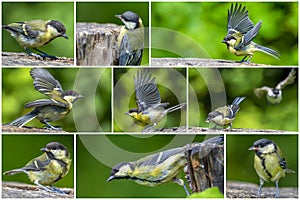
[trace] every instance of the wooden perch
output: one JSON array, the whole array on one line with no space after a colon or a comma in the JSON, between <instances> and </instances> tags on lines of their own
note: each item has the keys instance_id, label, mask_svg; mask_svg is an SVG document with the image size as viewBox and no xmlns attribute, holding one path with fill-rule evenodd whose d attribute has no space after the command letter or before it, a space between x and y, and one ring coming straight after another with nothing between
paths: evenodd
<instances>
[{"instance_id":1,"label":"wooden perch","mask_svg":"<svg viewBox=\"0 0 300 200\"><path fill-rule=\"evenodd\" d=\"M20 128L15 126L6 125L2 125L2 132L8 132L25 133L67 133L63 130L51 130L40 128L30 127L24 126Z\"/></svg>"},{"instance_id":2,"label":"wooden perch","mask_svg":"<svg viewBox=\"0 0 300 200\"><path fill-rule=\"evenodd\" d=\"M77 65L102 66L106 66L117 65L117 58L118 54L117 45L117 38L121 27L117 25L113 24L84 23L76 23L76 45Z\"/></svg>"},{"instance_id":3,"label":"wooden perch","mask_svg":"<svg viewBox=\"0 0 300 200\"><path fill-rule=\"evenodd\" d=\"M257 184L242 182L231 181L227 181L226 186L226 197L229 198L258 198L257 193L259 187ZM280 187L280 198L285 198L289 199L294 198L298 198L298 189L296 188L286 188ZM263 187L262 190L262 194L261 198L274 198L275 190L275 186L273 187Z\"/></svg>"},{"instance_id":4,"label":"wooden perch","mask_svg":"<svg viewBox=\"0 0 300 200\"><path fill-rule=\"evenodd\" d=\"M34 185L25 184L23 183L3 182L2 185L2 198L52 198L74 198L74 192L72 188L58 188L61 190L67 194L63 194L48 192L42 189L41 189Z\"/></svg>"},{"instance_id":5,"label":"wooden perch","mask_svg":"<svg viewBox=\"0 0 300 200\"><path fill-rule=\"evenodd\" d=\"M73 58L59 57L55 60L48 59L39 59L35 57L31 56L29 56L25 53L18 53L6 52L2 52L2 66L74 66L74 60Z\"/></svg>"},{"instance_id":6,"label":"wooden perch","mask_svg":"<svg viewBox=\"0 0 300 200\"><path fill-rule=\"evenodd\" d=\"M225 60L217 59L196 58L195 58L152 58L151 61L151 66L198 66L209 66L207 67L216 66L235 66L240 67L259 66L270 66L268 65L259 64L253 63L245 63L247 62L240 63L236 61Z\"/></svg>"}]
</instances>

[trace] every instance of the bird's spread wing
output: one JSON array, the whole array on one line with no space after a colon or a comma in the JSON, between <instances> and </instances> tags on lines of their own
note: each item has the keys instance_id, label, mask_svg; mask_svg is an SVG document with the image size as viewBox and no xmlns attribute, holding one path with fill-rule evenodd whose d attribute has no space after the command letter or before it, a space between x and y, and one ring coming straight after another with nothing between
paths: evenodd
<instances>
[{"instance_id":1,"label":"bird's spread wing","mask_svg":"<svg viewBox=\"0 0 300 200\"><path fill-rule=\"evenodd\" d=\"M61 84L45 69L39 68L33 68L30 72L30 74L32 77L34 81L33 84L36 90L50 97L51 98L56 99L60 98L61 94L63 91Z\"/></svg>"},{"instance_id":2,"label":"bird's spread wing","mask_svg":"<svg viewBox=\"0 0 300 200\"><path fill-rule=\"evenodd\" d=\"M135 66L140 65L143 51L143 49L139 49L135 50L130 46L130 42L128 35L124 35L124 36L122 39L119 50L119 65L124 66Z\"/></svg>"},{"instance_id":3,"label":"bird's spread wing","mask_svg":"<svg viewBox=\"0 0 300 200\"><path fill-rule=\"evenodd\" d=\"M250 43L257 35L260 28L261 28L262 22L263 21L259 21L253 28L244 35L244 39L243 44L246 45Z\"/></svg>"},{"instance_id":4,"label":"bird's spread wing","mask_svg":"<svg viewBox=\"0 0 300 200\"><path fill-rule=\"evenodd\" d=\"M264 87L254 89L254 94L259 98L260 98L273 89L271 88L266 86L262 86Z\"/></svg>"},{"instance_id":5,"label":"bird's spread wing","mask_svg":"<svg viewBox=\"0 0 300 200\"><path fill-rule=\"evenodd\" d=\"M228 9L228 27L227 25L228 30L228 34L232 34L234 31L234 30L238 31L243 34L245 34L254 27L254 25L252 21L250 19L248 15L248 10L247 12L245 5L243 8L242 5L237 3L235 5L231 4L231 7L229 11Z\"/></svg>"},{"instance_id":6,"label":"bird's spread wing","mask_svg":"<svg viewBox=\"0 0 300 200\"><path fill-rule=\"evenodd\" d=\"M146 110L149 107L160 104L161 101L160 94L157 87L155 82L155 78L152 78L152 74L146 70L139 70L138 72L137 70L137 75L134 79L135 86L136 100L137 105L140 111Z\"/></svg>"},{"instance_id":7,"label":"bird's spread wing","mask_svg":"<svg viewBox=\"0 0 300 200\"><path fill-rule=\"evenodd\" d=\"M285 88L286 86L294 83L295 81L296 75L295 77L296 72L294 68L290 71L290 72L288 76L287 76L285 80L284 80L279 83L278 84L276 87L276 89L281 89L281 90Z\"/></svg>"},{"instance_id":8,"label":"bird's spread wing","mask_svg":"<svg viewBox=\"0 0 300 200\"><path fill-rule=\"evenodd\" d=\"M69 105L62 102L57 101L49 99L40 99L42 100L38 100L31 102L29 102L25 104L25 108L41 107L44 106L53 106L66 107Z\"/></svg>"}]
</instances>

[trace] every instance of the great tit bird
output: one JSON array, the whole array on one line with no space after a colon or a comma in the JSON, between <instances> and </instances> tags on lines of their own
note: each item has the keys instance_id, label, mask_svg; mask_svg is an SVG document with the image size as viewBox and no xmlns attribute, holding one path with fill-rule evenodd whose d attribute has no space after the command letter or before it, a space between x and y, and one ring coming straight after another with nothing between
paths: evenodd
<instances>
[{"instance_id":1,"label":"great tit bird","mask_svg":"<svg viewBox=\"0 0 300 200\"><path fill-rule=\"evenodd\" d=\"M286 86L294 83L295 82L296 74L295 76L296 72L294 68L293 68L288 75L283 81L279 82L275 88L267 87L269 86L262 86L264 87L254 89L254 94L259 98L260 98L264 95L266 95L266 97L269 103L274 104L278 104L281 102L282 98L282 91Z\"/></svg>"},{"instance_id":2,"label":"great tit bird","mask_svg":"<svg viewBox=\"0 0 300 200\"><path fill-rule=\"evenodd\" d=\"M264 181L270 181L275 182L276 186L275 197L279 198L279 190L278 183L280 178L285 177L285 173L294 173L294 171L287 168L287 164L285 159L279 147L275 142L268 139L263 138L258 140L254 142L253 146L249 148L249 150L253 150L255 152L254 161L254 167L260 179L260 186L257 194L260 198L261 194L261 190L264 183Z\"/></svg>"},{"instance_id":3,"label":"great tit bird","mask_svg":"<svg viewBox=\"0 0 300 200\"><path fill-rule=\"evenodd\" d=\"M124 114L131 116L138 125L146 126L144 131L148 130L153 127L165 117L169 113L175 111L184 107L186 103L182 103L172 107L166 109L164 108L170 104L167 102L161 104L161 98L157 86L155 82L155 78L152 78L152 74L147 70L143 69L137 71L137 75L134 79L135 90L136 98L136 103L138 108L133 108Z\"/></svg>"},{"instance_id":4,"label":"great tit bird","mask_svg":"<svg viewBox=\"0 0 300 200\"><path fill-rule=\"evenodd\" d=\"M72 160L71 161L70 155L66 147L60 143L56 142L50 142L45 147L41 149L44 153L28 162L24 167L4 172L4 175L14 175L22 172L28 175L29 180L43 189L50 192L55 192L64 193L64 192L56 188L52 185L64 177L68 172L70 168ZM51 186L50 187L45 186Z\"/></svg>"},{"instance_id":5,"label":"great tit bird","mask_svg":"<svg viewBox=\"0 0 300 200\"><path fill-rule=\"evenodd\" d=\"M212 128L216 128L218 126L224 126L229 125L229 128L232 128L232 122L240 108L239 109L239 104L247 97L236 97L232 103L233 104L222 107L219 107L213 111L209 113L207 118L206 121L208 123L212 122L213 123L216 125Z\"/></svg>"},{"instance_id":6,"label":"great tit bird","mask_svg":"<svg viewBox=\"0 0 300 200\"><path fill-rule=\"evenodd\" d=\"M122 26L121 30L118 37L119 62L120 67L121 66L139 66L141 63L143 53L144 45L144 27L142 21L142 20L137 14L130 11L126 11L121 15L114 15L118 18L121 19L125 26Z\"/></svg>"},{"instance_id":7,"label":"great tit bird","mask_svg":"<svg viewBox=\"0 0 300 200\"><path fill-rule=\"evenodd\" d=\"M44 99L38 100L31 102L25 103L25 108L34 108L31 112L13 121L9 125L21 127L33 119L36 118L42 123L47 125L47 128L55 130L60 129L59 127L55 127L48 123L50 122L59 120L66 116L71 110L74 102L78 99L83 98L83 96L74 91L70 90L64 92L61 85L46 69L40 68L34 68L30 70L30 74L34 80L33 84L35 89L41 93L47 95L51 99Z\"/></svg>"},{"instance_id":8,"label":"great tit bird","mask_svg":"<svg viewBox=\"0 0 300 200\"><path fill-rule=\"evenodd\" d=\"M6 30L10 33L12 37L14 37L21 47L23 47L28 55L31 56L41 57L43 58L58 59L54 56L49 55L42 51L37 49L47 44L57 37L63 37L68 39L65 26L61 22L54 20L50 20L46 21L42 20L30 20L32 21L18 22L12 23L7 25L3 25L2 28ZM39 52L39 54L32 53L30 49L33 49Z\"/></svg>"},{"instance_id":9,"label":"great tit bird","mask_svg":"<svg viewBox=\"0 0 300 200\"><path fill-rule=\"evenodd\" d=\"M165 183L172 182L176 183L184 187L185 190L188 196L189 192L183 180L178 177L183 168L187 163L186 152L190 146L195 147L194 143L185 146L171 149L150 155L147 156L136 161L128 162L123 162L118 164L112 168L110 176L107 180L107 182L117 179L127 179L132 180L139 184L152 187L160 185ZM219 144L224 141L224 136L215 136L204 141L201 143L208 143Z\"/></svg>"},{"instance_id":10,"label":"great tit bird","mask_svg":"<svg viewBox=\"0 0 300 200\"><path fill-rule=\"evenodd\" d=\"M251 41L257 36L260 27L261 29L262 21L260 21L254 26L253 22L250 19L248 15L248 11L245 6L243 8L241 4L236 3L236 5L231 4L231 8L228 11L228 15L227 34L221 43L225 43L229 52L238 56L245 56L240 62L244 62L248 55L249 59L246 61L248 62L252 59L254 52L258 51L262 52L279 59L280 54L274 50L257 44Z\"/></svg>"}]
</instances>

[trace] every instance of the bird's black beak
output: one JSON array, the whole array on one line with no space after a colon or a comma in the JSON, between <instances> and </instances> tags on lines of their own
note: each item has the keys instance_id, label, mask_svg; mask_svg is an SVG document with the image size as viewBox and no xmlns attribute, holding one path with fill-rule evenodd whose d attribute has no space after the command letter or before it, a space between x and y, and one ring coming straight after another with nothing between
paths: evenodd
<instances>
[{"instance_id":1,"label":"bird's black beak","mask_svg":"<svg viewBox=\"0 0 300 200\"><path fill-rule=\"evenodd\" d=\"M253 146L251 147L247 150L257 151L259 149Z\"/></svg>"},{"instance_id":2,"label":"bird's black beak","mask_svg":"<svg viewBox=\"0 0 300 200\"><path fill-rule=\"evenodd\" d=\"M115 17L121 19L122 18L121 15L115 15Z\"/></svg>"},{"instance_id":3,"label":"bird's black beak","mask_svg":"<svg viewBox=\"0 0 300 200\"><path fill-rule=\"evenodd\" d=\"M49 150L46 148L41 148L40 150L44 152L48 152Z\"/></svg>"},{"instance_id":4,"label":"bird's black beak","mask_svg":"<svg viewBox=\"0 0 300 200\"><path fill-rule=\"evenodd\" d=\"M64 34L60 35L66 39L69 39L67 35L66 34L65 32Z\"/></svg>"},{"instance_id":5,"label":"bird's black beak","mask_svg":"<svg viewBox=\"0 0 300 200\"><path fill-rule=\"evenodd\" d=\"M115 176L111 176L105 181L108 182L109 182L115 178Z\"/></svg>"},{"instance_id":6,"label":"bird's black beak","mask_svg":"<svg viewBox=\"0 0 300 200\"><path fill-rule=\"evenodd\" d=\"M128 115L129 115L129 112L126 112L123 114Z\"/></svg>"}]
</instances>

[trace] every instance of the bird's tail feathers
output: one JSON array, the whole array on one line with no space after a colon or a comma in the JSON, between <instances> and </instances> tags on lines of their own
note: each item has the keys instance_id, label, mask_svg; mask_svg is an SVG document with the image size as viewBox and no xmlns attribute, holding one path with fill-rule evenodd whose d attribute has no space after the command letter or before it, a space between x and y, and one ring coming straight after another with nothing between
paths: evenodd
<instances>
[{"instance_id":1,"label":"bird's tail feathers","mask_svg":"<svg viewBox=\"0 0 300 200\"><path fill-rule=\"evenodd\" d=\"M19 173L23 173L25 171L22 169L12 169L14 170L10 170L3 173L3 175L14 175Z\"/></svg>"},{"instance_id":2,"label":"bird's tail feathers","mask_svg":"<svg viewBox=\"0 0 300 200\"><path fill-rule=\"evenodd\" d=\"M247 97L236 97L233 101L230 107L231 108L231 112L232 112L230 116L233 118L236 115L240 108L239 109L239 104Z\"/></svg>"},{"instance_id":3,"label":"bird's tail feathers","mask_svg":"<svg viewBox=\"0 0 300 200\"><path fill-rule=\"evenodd\" d=\"M186 104L187 103L183 103L179 104L170 108L167 109L167 113L169 113L177 110L183 108Z\"/></svg>"},{"instance_id":4,"label":"bird's tail feathers","mask_svg":"<svg viewBox=\"0 0 300 200\"><path fill-rule=\"evenodd\" d=\"M8 124L9 125L20 127L21 127L25 124L32 120L33 119L37 116L36 113L31 112L25 115L20 117L13 121Z\"/></svg>"},{"instance_id":5,"label":"bird's tail feathers","mask_svg":"<svg viewBox=\"0 0 300 200\"><path fill-rule=\"evenodd\" d=\"M279 60L280 60L280 54L276 51L272 49L256 44L255 45L258 50L259 51L260 51L269 55Z\"/></svg>"}]
</instances>

